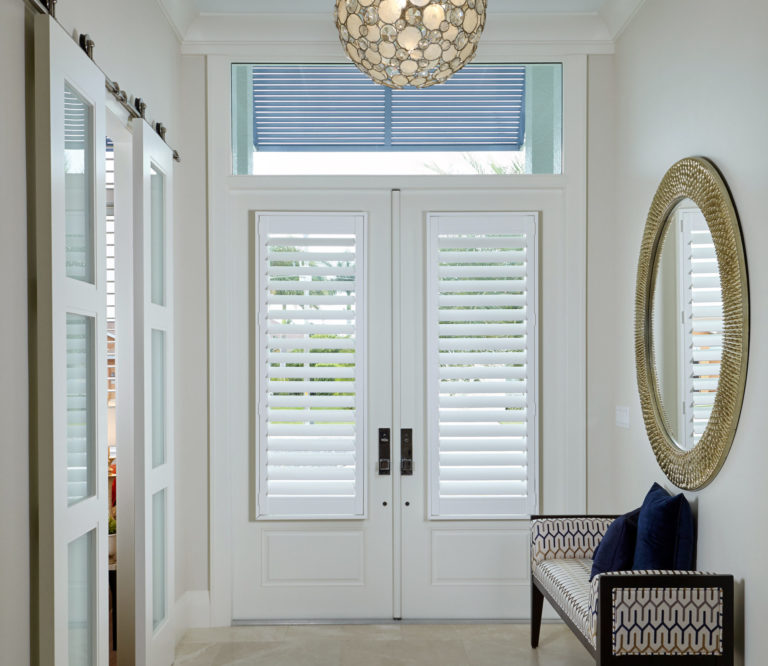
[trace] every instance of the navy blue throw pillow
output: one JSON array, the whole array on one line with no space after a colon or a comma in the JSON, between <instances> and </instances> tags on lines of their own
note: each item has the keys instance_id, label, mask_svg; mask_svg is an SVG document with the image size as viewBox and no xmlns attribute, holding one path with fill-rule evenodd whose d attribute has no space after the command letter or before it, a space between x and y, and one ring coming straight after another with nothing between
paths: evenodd
<instances>
[{"instance_id":1,"label":"navy blue throw pillow","mask_svg":"<svg viewBox=\"0 0 768 666\"><path fill-rule=\"evenodd\" d=\"M616 518L609 526L594 553L590 581L598 574L613 571L631 570L633 565L640 508Z\"/></svg>"},{"instance_id":2,"label":"navy blue throw pillow","mask_svg":"<svg viewBox=\"0 0 768 666\"><path fill-rule=\"evenodd\" d=\"M690 570L693 565L695 542L693 519L689 503L682 493L672 496L655 482L642 503L638 523L638 531L633 566L633 570Z\"/></svg>"}]
</instances>

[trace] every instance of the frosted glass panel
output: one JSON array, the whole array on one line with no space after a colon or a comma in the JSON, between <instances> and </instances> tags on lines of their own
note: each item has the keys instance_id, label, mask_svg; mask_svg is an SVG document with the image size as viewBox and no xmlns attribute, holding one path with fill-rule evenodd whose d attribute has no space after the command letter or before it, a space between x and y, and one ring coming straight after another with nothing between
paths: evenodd
<instances>
[{"instance_id":1,"label":"frosted glass panel","mask_svg":"<svg viewBox=\"0 0 768 666\"><path fill-rule=\"evenodd\" d=\"M65 224L66 230L65 253L66 276L86 282L93 283L94 248L93 239L93 130L91 106L69 85L65 83L64 98L64 170Z\"/></svg>"},{"instance_id":2,"label":"frosted glass panel","mask_svg":"<svg viewBox=\"0 0 768 666\"><path fill-rule=\"evenodd\" d=\"M150 180L151 200L151 299L154 304L165 305L165 176L153 166L151 170Z\"/></svg>"},{"instance_id":3,"label":"frosted glass panel","mask_svg":"<svg viewBox=\"0 0 768 666\"><path fill-rule=\"evenodd\" d=\"M92 318L68 313L66 330L67 388L67 483L68 503L71 505L94 494L95 490L95 415L94 348L94 322Z\"/></svg>"},{"instance_id":4,"label":"frosted glass panel","mask_svg":"<svg viewBox=\"0 0 768 666\"><path fill-rule=\"evenodd\" d=\"M166 364L165 341L165 332L153 329L151 335L152 357L152 389L151 393L152 405L152 463L155 468L165 463L166 457Z\"/></svg>"},{"instance_id":5,"label":"frosted glass panel","mask_svg":"<svg viewBox=\"0 0 768 666\"><path fill-rule=\"evenodd\" d=\"M165 618L166 600L166 490L161 490L153 496L152 509L152 574L153 596L153 629L157 628Z\"/></svg>"},{"instance_id":6,"label":"frosted glass panel","mask_svg":"<svg viewBox=\"0 0 768 666\"><path fill-rule=\"evenodd\" d=\"M91 530L68 545L68 640L69 666L90 666L96 663L95 656L95 605L95 580L97 569L95 562L95 530Z\"/></svg>"}]
</instances>

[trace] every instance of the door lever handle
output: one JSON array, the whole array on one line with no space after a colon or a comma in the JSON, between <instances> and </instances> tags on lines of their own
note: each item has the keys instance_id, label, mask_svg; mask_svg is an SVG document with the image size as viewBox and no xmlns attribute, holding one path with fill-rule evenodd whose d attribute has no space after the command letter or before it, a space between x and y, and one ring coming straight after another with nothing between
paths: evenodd
<instances>
[{"instance_id":1,"label":"door lever handle","mask_svg":"<svg viewBox=\"0 0 768 666\"><path fill-rule=\"evenodd\" d=\"M379 448L378 473L380 475L390 475L391 461L391 436L389 428L379 428L379 438L378 442Z\"/></svg>"},{"instance_id":2,"label":"door lever handle","mask_svg":"<svg viewBox=\"0 0 768 666\"><path fill-rule=\"evenodd\" d=\"M408 476L413 475L413 436L411 428L403 428L401 431L401 461L400 470L402 476Z\"/></svg>"}]
</instances>

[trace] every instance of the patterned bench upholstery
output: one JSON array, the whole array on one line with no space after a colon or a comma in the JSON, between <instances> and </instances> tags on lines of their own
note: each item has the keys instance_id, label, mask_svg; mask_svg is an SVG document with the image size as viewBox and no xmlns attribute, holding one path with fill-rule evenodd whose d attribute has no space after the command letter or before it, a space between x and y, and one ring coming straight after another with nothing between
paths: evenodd
<instances>
[{"instance_id":1,"label":"patterned bench upholstery","mask_svg":"<svg viewBox=\"0 0 768 666\"><path fill-rule=\"evenodd\" d=\"M532 611L531 640L533 648L537 646L544 598L549 601L601 666L626 663L626 659L658 665L660 656L666 660L681 657L687 663L733 665L733 577L693 571L625 571L602 574L589 581L594 550L614 517L580 517L533 517L531 539Z\"/></svg>"}]
</instances>

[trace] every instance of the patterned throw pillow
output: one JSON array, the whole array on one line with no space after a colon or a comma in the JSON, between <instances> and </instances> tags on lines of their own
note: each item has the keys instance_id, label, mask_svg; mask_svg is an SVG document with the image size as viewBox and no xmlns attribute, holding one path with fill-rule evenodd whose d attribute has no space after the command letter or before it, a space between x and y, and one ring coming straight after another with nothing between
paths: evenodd
<instances>
[{"instance_id":1,"label":"patterned throw pillow","mask_svg":"<svg viewBox=\"0 0 768 666\"><path fill-rule=\"evenodd\" d=\"M683 493L673 496L655 482L642 504L638 521L637 539L633 565L633 570L689 570L693 568L694 561L695 541L693 518L689 504Z\"/></svg>"},{"instance_id":2,"label":"patterned throw pillow","mask_svg":"<svg viewBox=\"0 0 768 666\"><path fill-rule=\"evenodd\" d=\"M598 574L612 571L631 570L633 565L636 543L638 523L640 508L616 518L610 525L594 552L590 581Z\"/></svg>"}]
</instances>

